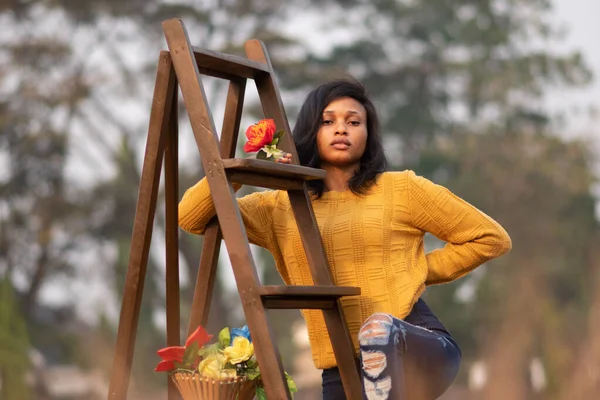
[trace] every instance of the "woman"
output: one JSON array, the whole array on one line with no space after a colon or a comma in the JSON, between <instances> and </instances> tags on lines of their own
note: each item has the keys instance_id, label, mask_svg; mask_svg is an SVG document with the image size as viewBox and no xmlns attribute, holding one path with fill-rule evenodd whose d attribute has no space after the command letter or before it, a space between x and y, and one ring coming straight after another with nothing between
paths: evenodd
<instances>
[{"instance_id":1,"label":"woman","mask_svg":"<svg viewBox=\"0 0 600 400\"><path fill-rule=\"evenodd\" d=\"M350 332L361 359L364 397L368 399L434 399L441 395L455 379L460 361L460 350L447 331L419 297L427 285L449 282L462 276L481 264L510 250L511 241L504 229L491 218L443 188L409 171L388 172L380 135L377 113L363 86L352 80L338 80L321 85L310 93L301 108L293 134L301 165L325 169L325 180L309 182L313 206L334 281L341 286L360 286L362 295L343 299L342 304ZM250 241L269 250L273 255L280 274L287 284L306 285L313 283L286 191L264 191L242 197L238 202ZM323 371L323 399L343 399L344 395L332 348L321 313L317 310L304 310L315 365ZM179 206L179 224L186 231L202 234L207 223L215 214L207 183L205 178L187 191ZM425 255L422 238L428 231L448 244ZM290 154L279 162L290 163Z\"/></svg>"}]
</instances>

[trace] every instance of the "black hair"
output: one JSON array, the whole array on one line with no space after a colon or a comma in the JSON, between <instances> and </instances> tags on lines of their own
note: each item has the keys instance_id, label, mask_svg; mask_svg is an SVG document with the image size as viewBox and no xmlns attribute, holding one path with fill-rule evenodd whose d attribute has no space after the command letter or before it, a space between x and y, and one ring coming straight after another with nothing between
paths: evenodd
<instances>
[{"instance_id":1,"label":"black hair","mask_svg":"<svg viewBox=\"0 0 600 400\"><path fill-rule=\"evenodd\" d=\"M317 135L322 123L322 113L331 102L344 97L348 97L357 101L365 108L367 117L367 141L365 151L360 161L360 168L349 181L349 188L356 194L362 194L374 184L379 174L387 170L388 166L383 147L380 131L379 119L374 105L369 96L365 87L359 82L353 79L339 79L321 85L308 94L299 112L293 131L293 138L297 151L300 165L316 168L320 168L321 162L317 146ZM324 182L320 180L308 181L309 191L319 199L324 191Z\"/></svg>"}]
</instances>

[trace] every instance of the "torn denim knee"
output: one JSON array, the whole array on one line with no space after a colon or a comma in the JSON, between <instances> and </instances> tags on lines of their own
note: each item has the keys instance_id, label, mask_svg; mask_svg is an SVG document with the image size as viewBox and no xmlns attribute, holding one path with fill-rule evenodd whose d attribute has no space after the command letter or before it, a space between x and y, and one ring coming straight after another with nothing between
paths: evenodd
<instances>
[{"instance_id":1,"label":"torn denim knee","mask_svg":"<svg viewBox=\"0 0 600 400\"><path fill-rule=\"evenodd\" d=\"M390 335L393 325L393 317L387 314L372 314L363 324L358 335L359 341L361 346L382 345L388 345Z\"/></svg>"},{"instance_id":2,"label":"torn denim knee","mask_svg":"<svg viewBox=\"0 0 600 400\"><path fill-rule=\"evenodd\" d=\"M375 381L371 381L365 378L364 383L365 394L368 400L384 400L388 399L391 391L392 386L392 382L391 377L387 376L383 378Z\"/></svg>"},{"instance_id":3,"label":"torn denim knee","mask_svg":"<svg viewBox=\"0 0 600 400\"><path fill-rule=\"evenodd\" d=\"M387 366L387 357L385 353L381 351L361 351L362 368L366 375L371 378L378 378L383 371Z\"/></svg>"}]
</instances>

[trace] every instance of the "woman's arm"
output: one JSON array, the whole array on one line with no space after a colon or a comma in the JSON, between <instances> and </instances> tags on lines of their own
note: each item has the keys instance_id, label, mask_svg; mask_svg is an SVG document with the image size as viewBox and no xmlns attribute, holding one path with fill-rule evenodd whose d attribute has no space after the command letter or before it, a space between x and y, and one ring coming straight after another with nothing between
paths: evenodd
<instances>
[{"instance_id":1,"label":"woman's arm","mask_svg":"<svg viewBox=\"0 0 600 400\"><path fill-rule=\"evenodd\" d=\"M427 285L449 282L461 277L488 260L498 257L508 252L512 246L511 239L505 230L494 220L465 201L456 196L447 189L409 171L408 176L408 188L412 221L414 226L424 231L429 232L447 243L443 248L434 250L426 255L428 267Z\"/></svg>"},{"instance_id":2,"label":"woman's arm","mask_svg":"<svg viewBox=\"0 0 600 400\"><path fill-rule=\"evenodd\" d=\"M272 237L271 221L272 210L276 201L276 192L268 191L266 192L256 192L238 199L238 204L247 233L250 242L266 248ZM185 231L196 234L203 234L208 223L216 214L207 179L203 179L186 191L179 204L178 210L179 214L178 221L180 227Z\"/></svg>"}]
</instances>

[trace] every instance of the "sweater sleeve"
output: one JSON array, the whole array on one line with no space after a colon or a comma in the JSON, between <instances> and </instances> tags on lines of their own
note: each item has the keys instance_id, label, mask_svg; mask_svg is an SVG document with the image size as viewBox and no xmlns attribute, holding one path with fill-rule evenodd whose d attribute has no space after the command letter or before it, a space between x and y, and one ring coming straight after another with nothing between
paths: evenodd
<instances>
[{"instance_id":1,"label":"sweater sleeve","mask_svg":"<svg viewBox=\"0 0 600 400\"><path fill-rule=\"evenodd\" d=\"M274 191L265 191L263 192L256 192L238 199L238 204L244 225L250 242L267 249L273 240L271 227L272 221L272 213L278 193ZM202 235L208 223L216 214L207 179L203 178L198 183L187 190L180 202L178 208L179 215L178 220L179 226L184 230L191 233Z\"/></svg>"},{"instance_id":2,"label":"sweater sleeve","mask_svg":"<svg viewBox=\"0 0 600 400\"><path fill-rule=\"evenodd\" d=\"M479 210L441 186L435 184L425 178L415 175L413 171L408 171L407 176L408 182L409 204L413 225L424 232L428 232L448 243L442 248L431 251L426 256L428 266L427 285L446 283L461 277L480 265L487 261L507 253L512 247L511 239L505 230L494 220Z\"/></svg>"}]
</instances>

